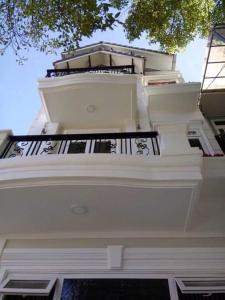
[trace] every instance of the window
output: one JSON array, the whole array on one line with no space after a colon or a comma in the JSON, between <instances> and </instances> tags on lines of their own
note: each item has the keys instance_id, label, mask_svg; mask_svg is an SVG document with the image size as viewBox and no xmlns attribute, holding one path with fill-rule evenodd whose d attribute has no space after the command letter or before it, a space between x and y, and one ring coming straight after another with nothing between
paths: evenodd
<instances>
[{"instance_id":1,"label":"window","mask_svg":"<svg viewBox=\"0 0 225 300\"><path fill-rule=\"evenodd\" d=\"M188 132L188 140L191 147L195 147L198 148L203 151L203 156L208 156L213 155L213 152L209 143L208 142L207 138L205 138L199 129L190 129Z\"/></svg>"},{"instance_id":2,"label":"window","mask_svg":"<svg viewBox=\"0 0 225 300\"><path fill-rule=\"evenodd\" d=\"M225 278L176 278L177 285L179 286L181 292L184 293L216 293L220 292L221 293L225 293Z\"/></svg>"},{"instance_id":3,"label":"window","mask_svg":"<svg viewBox=\"0 0 225 300\"><path fill-rule=\"evenodd\" d=\"M211 121L212 125L214 128L217 134L221 134L224 135L225 133L225 118L220 118L216 119L212 119Z\"/></svg>"},{"instance_id":4,"label":"window","mask_svg":"<svg viewBox=\"0 0 225 300\"><path fill-rule=\"evenodd\" d=\"M214 121L215 125L219 126L223 125L221 126L225 126L225 120L221 120L223 121Z\"/></svg>"},{"instance_id":5,"label":"window","mask_svg":"<svg viewBox=\"0 0 225 300\"><path fill-rule=\"evenodd\" d=\"M216 133L215 137L217 141L220 146L222 151L225 153L225 118L219 118L217 119L212 119L211 122L214 129Z\"/></svg>"},{"instance_id":6,"label":"window","mask_svg":"<svg viewBox=\"0 0 225 300\"><path fill-rule=\"evenodd\" d=\"M3 300L53 300L54 294L54 288L48 296L36 295L25 295L27 296L21 295L5 295L3 296Z\"/></svg>"},{"instance_id":7,"label":"window","mask_svg":"<svg viewBox=\"0 0 225 300\"><path fill-rule=\"evenodd\" d=\"M203 148L199 139L200 138L189 138L189 143L191 147L197 147L204 152Z\"/></svg>"},{"instance_id":8,"label":"window","mask_svg":"<svg viewBox=\"0 0 225 300\"><path fill-rule=\"evenodd\" d=\"M61 300L67 300L70 294L70 299L85 300L143 300L149 299L166 300L170 299L168 280L164 279L65 279L63 283L62 293L61 296Z\"/></svg>"},{"instance_id":9,"label":"window","mask_svg":"<svg viewBox=\"0 0 225 300\"><path fill-rule=\"evenodd\" d=\"M94 149L94 153L111 153L111 141L96 141L95 144Z\"/></svg>"},{"instance_id":10,"label":"window","mask_svg":"<svg viewBox=\"0 0 225 300\"><path fill-rule=\"evenodd\" d=\"M0 294L5 296L2 298L5 300L12 300L10 299L17 300L24 299L24 296L26 296L26 300L30 300L41 299L51 300L53 299L54 291L54 287L56 282L56 278L48 278L46 279L34 277L30 276L31 278L20 276L14 277L16 276L10 276L0 284Z\"/></svg>"},{"instance_id":11,"label":"window","mask_svg":"<svg viewBox=\"0 0 225 300\"><path fill-rule=\"evenodd\" d=\"M86 142L71 141L70 145L69 146L67 154L68 153L77 153L77 154L81 153L85 153L86 143Z\"/></svg>"}]
</instances>

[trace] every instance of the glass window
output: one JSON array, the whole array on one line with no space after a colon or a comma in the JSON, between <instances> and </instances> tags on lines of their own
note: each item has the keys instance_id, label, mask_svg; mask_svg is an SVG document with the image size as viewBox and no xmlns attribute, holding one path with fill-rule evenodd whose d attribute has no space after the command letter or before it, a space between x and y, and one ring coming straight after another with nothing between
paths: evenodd
<instances>
[{"instance_id":1,"label":"glass window","mask_svg":"<svg viewBox=\"0 0 225 300\"><path fill-rule=\"evenodd\" d=\"M94 153L111 153L111 141L96 141L95 144L94 149Z\"/></svg>"},{"instance_id":2,"label":"glass window","mask_svg":"<svg viewBox=\"0 0 225 300\"><path fill-rule=\"evenodd\" d=\"M63 285L61 297L61 300L127 300L169 300L170 298L168 280L164 279L65 279Z\"/></svg>"},{"instance_id":3,"label":"glass window","mask_svg":"<svg viewBox=\"0 0 225 300\"><path fill-rule=\"evenodd\" d=\"M199 139L197 138L189 138L189 143L191 147L197 147L203 151L204 152L203 148Z\"/></svg>"},{"instance_id":4,"label":"glass window","mask_svg":"<svg viewBox=\"0 0 225 300\"><path fill-rule=\"evenodd\" d=\"M80 153L85 153L86 143L87 142L79 142L75 141L77 142L72 141L69 146L68 151L68 153L75 153L79 154Z\"/></svg>"}]
</instances>

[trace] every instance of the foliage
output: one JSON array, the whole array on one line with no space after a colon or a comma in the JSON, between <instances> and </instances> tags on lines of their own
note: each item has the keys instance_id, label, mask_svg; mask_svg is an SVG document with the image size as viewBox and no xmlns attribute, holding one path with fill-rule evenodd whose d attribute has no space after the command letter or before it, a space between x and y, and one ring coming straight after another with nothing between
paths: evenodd
<instances>
[{"instance_id":1,"label":"foliage","mask_svg":"<svg viewBox=\"0 0 225 300\"><path fill-rule=\"evenodd\" d=\"M129 40L134 40L135 38L139 38L142 32L146 32L148 37L151 42L159 42L161 46L170 52L175 52L180 49L183 48L198 34L203 37L207 36L212 23L212 14L216 3L212 0L154 0L141 0L133 3L128 18L126 19L125 26Z\"/></svg>"},{"instance_id":2,"label":"foliage","mask_svg":"<svg viewBox=\"0 0 225 300\"><path fill-rule=\"evenodd\" d=\"M122 6L122 1L114 0L115 4L110 4L106 1L84 0L53 0L49 1L43 0L0 0L0 37L1 53L4 53L10 45L17 55L20 49L27 49L32 47L44 52L48 52L61 47L66 50L78 46L83 36L90 37L97 29L104 30L112 27L119 15L118 11L112 12L113 5L118 10Z\"/></svg>"},{"instance_id":3,"label":"foliage","mask_svg":"<svg viewBox=\"0 0 225 300\"><path fill-rule=\"evenodd\" d=\"M150 42L158 42L163 49L169 52L176 52L183 48L198 35L206 38L213 23L225 22L225 0L110 0L26 0L0 0L0 48L1 54L4 54L8 47L12 47L17 56L20 49L28 49L32 47L44 52L48 52L61 47L65 50L70 50L78 46L83 37L91 37L96 30L112 29L119 23L123 26L126 35L130 41L141 37L143 32L147 33ZM120 20L122 14L126 14L124 20Z\"/></svg>"}]
</instances>

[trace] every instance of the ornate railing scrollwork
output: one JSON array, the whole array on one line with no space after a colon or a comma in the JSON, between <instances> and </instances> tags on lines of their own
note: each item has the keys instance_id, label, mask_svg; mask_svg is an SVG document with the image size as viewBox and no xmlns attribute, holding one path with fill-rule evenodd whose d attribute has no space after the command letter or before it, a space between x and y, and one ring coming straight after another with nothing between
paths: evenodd
<instances>
[{"instance_id":1,"label":"ornate railing scrollwork","mask_svg":"<svg viewBox=\"0 0 225 300\"><path fill-rule=\"evenodd\" d=\"M45 154L53 154L54 152L55 147L56 149L57 144L55 141L54 145L52 141L47 141L45 146L43 147L41 153L40 151L40 155Z\"/></svg>"},{"instance_id":2,"label":"ornate railing scrollwork","mask_svg":"<svg viewBox=\"0 0 225 300\"><path fill-rule=\"evenodd\" d=\"M11 136L9 138L8 143L0 154L0 158L6 158L30 156L46 155L53 154L51 155L62 154L83 154L81 153L89 154L102 153L115 154L138 155L148 156L151 155L159 155L159 149L157 137L157 132L124 132L122 133L104 133L82 134L49 135Z\"/></svg>"},{"instance_id":3,"label":"ornate railing scrollwork","mask_svg":"<svg viewBox=\"0 0 225 300\"><path fill-rule=\"evenodd\" d=\"M24 154L24 151L26 147L29 143L27 142L18 142L20 141L14 143L12 149L11 147L11 152L8 157L14 157L21 156L21 158Z\"/></svg>"},{"instance_id":4,"label":"ornate railing scrollwork","mask_svg":"<svg viewBox=\"0 0 225 300\"><path fill-rule=\"evenodd\" d=\"M59 77L67 75L83 73L100 73L119 74L135 74L134 65L120 65L118 66L100 66L85 68L77 68L57 69L49 69L48 68L46 77Z\"/></svg>"},{"instance_id":5,"label":"ornate railing scrollwork","mask_svg":"<svg viewBox=\"0 0 225 300\"><path fill-rule=\"evenodd\" d=\"M116 154L117 152L117 141L118 140L114 139L109 142L111 142L110 145L110 150L112 154Z\"/></svg>"},{"instance_id":6,"label":"ornate railing scrollwork","mask_svg":"<svg viewBox=\"0 0 225 300\"><path fill-rule=\"evenodd\" d=\"M137 155L144 155L148 156L150 152L150 150L147 144L148 141L147 138L138 138L134 140L136 141L135 142L138 150L136 152Z\"/></svg>"}]
</instances>

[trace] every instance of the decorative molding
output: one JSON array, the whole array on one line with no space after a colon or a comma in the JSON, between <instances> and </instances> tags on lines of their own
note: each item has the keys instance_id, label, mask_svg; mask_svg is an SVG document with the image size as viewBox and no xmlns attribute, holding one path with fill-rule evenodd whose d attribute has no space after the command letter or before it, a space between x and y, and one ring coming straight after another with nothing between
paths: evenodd
<instances>
[{"instance_id":1,"label":"decorative molding","mask_svg":"<svg viewBox=\"0 0 225 300\"><path fill-rule=\"evenodd\" d=\"M88 49L94 48L99 46L102 47L118 48L122 48L130 51L135 50L133 51L142 52L151 55L158 55L162 56L169 57L173 58L175 55L166 53L166 52L155 50L137 47L130 46L114 43L113 43L101 41L99 42L90 44L76 49L76 52L79 53L83 53L84 48L86 52L87 48ZM63 51L65 52L62 52L63 57L65 57L63 56L69 52L67 51ZM63 60L55 61L54 64L64 61L64 58ZM91 53L90 49L89 52ZM126 52L125 53L126 55Z\"/></svg>"},{"instance_id":2,"label":"decorative molding","mask_svg":"<svg viewBox=\"0 0 225 300\"><path fill-rule=\"evenodd\" d=\"M92 84L96 83L101 84L115 84L120 85L127 84L136 85L138 75L132 74L124 75L126 74L103 74L105 73L99 74L86 73L82 74L75 74L59 77L51 78L39 79L38 82L38 86L40 93L42 89L56 88L59 87L67 86L68 90L68 86L72 85L83 84Z\"/></svg>"},{"instance_id":3,"label":"decorative molding","mask_svg":"<svg viewBox=\"0 0 225 300\"><path fill-rule=\"evenodd\" d=\"M196 102L197 100L197 95L199 95L200 91L200 82L198 83L194 82L190 82L191 83L168 84L168 85L149 86L145 87L145 93L148 95L153 95L172 94L191 93L196 93Z\"/></svg>"},{"instance_id":4,"label":"decorative molding","mask_svg":"<svg viewBox=\"0 0 225 300\"><path fill-rule=\"evenodd\" d=\"M5 249L2 258L2 268L5 268L9 273L19 273L23 274L28 273L68 274L127 274L135 276L138 274L148 274L164 276L188 276L194 274L202 274L205 276L211 276L225 274L224 268L225 262L225 248L125 248L123 253L122 268L120 271L109 270L107 260L107 248L71 249L39 249Z\"/></svg>"},{"instance_id":5,"label":"decorative molding","mask_svg":"<svg viewBox=\"0 0 225 300\"><path fill-rule=\"evenodd\" d=\"M72 61L82 59L80 58L91 56L97 54L104 54L109 55L109 54L117 56L126 57L128 56L138 60L142 60L145 58L142 56L132 55L127 52L128 53L118 52L114 51L116 50L111 50L106 48L107 49L100 49L92 50L91 52L85 53L77 54L77 56L76 56L58 61L53 64L57 65L57 64L59 65L63 63ZM103 43L104 44L99 44L100 47L108 46L108 48L112 45L108 45ZM145 52L143 51L141 50L141 52ZM96 46L97 45L93 46L96 47ZM136 48L135 50L137 51ZM119 47L121 47L120 45Z\"/></svg>"},{"instance_id":6,"label":"decorative molding","mask_svg":"<svg viewBox=\"0 0 225 300\"><path fill-rule=\"evenodd\" d=\"M0 160L0 188L9 188L30 186L43 186L61 184L71 184L100 185L98 184L125 186L148 187L194 187L202 179L201 172L201 165L202 157L198 154L170 156L154 156L146 158L122 155L111 155L109 161L109 155L105 154L96 155L74 154L67 155L65 160L65 155L56 155L52 154L44 157L33 157L6 159Z\"/></svg>"},{"instance_id":7,"label":"decorative molding","mask_svg":"<svg viewBox=\"0 0 225 300\"><path fill-rule=\"evenodd\" d=\"M109 246L107 247L108 261L108 268L111 269L120 269L122 266L122 262L123 246Z\"/></svg>"},{"instance_id":8,"label":"decorative molding","mask_svg":"<svg viewBox=\"0 0 225 300\"><path fill-rule=\"evenodd\" d=\"M26 234L1 234L0 237L7 239L63 239L61 240L68 239L109 239L132 238L136 239L149 238L225 238L225 232L208 232L198 231L194 232L188 231L185 232L183 231L133 231L135 230L129 231L119 231L112 231L108 232L104 231L98 232L62 232L43 233L39 234L38 233Z\"/></svg>"},{"instance_id":9,"label":"decorative molding","mask_svg":"<svg viewBox=\"0 0 225 300\"><path fill-rule=\"evenodd\" d=\"M151 73L147 73L149 74L145 76L143 76L143 81L146 85L148 82L148 81L161 80L175 80L178 82L175 84L180 83L184 83L184 80L180 72L178 71L155 71Z\"/></svg>"}]
</instances>

